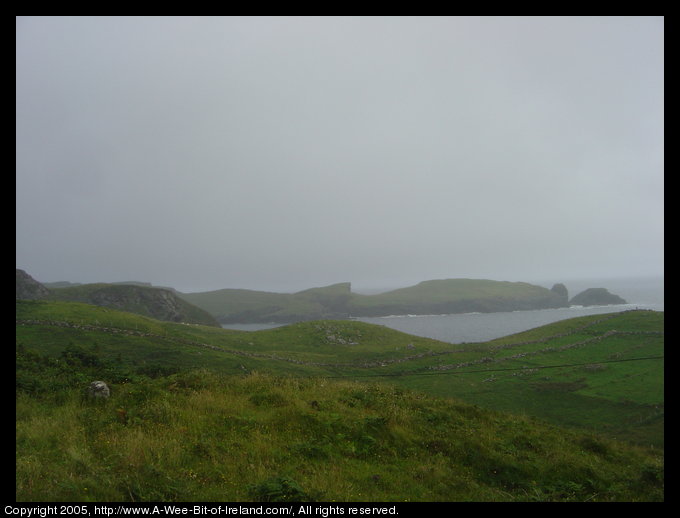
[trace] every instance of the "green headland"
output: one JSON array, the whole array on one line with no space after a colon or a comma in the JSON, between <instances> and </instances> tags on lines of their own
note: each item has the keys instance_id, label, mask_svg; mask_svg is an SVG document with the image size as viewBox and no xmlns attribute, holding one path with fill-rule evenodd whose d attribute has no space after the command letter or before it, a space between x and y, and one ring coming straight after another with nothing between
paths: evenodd
<instances>
[{"instance_id":1,"label":"green headland","mask_svg":"<svg viewBox=\"0 0 680 518\"><path fill-rule=\"evenodd\" d=\"M221 323L279 322L284 323L307 320L381 316L407 314L443 314L473 312L491 312L568 307L567 296L556 291L527 283L473 279L444 279L425 281L413 286L374 295L364 295L352 292L350 282L341 283L321 288L314 288L291 294L274 293L249 290L226 289L207 292L178 294L184 299L214 316Z\"/></svg>"}]
</instances>

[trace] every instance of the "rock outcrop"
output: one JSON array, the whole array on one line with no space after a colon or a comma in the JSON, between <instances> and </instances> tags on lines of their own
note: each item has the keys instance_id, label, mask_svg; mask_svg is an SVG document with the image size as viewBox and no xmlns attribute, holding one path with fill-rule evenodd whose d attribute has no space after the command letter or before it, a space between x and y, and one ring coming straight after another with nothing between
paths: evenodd
<instances>
[{"instance_id":1,"label":"rock outcrop","mask_svg":"<svg viewBox=\"0 0 680 518\"><path fill-rule=\"evenodd\" d=\"M626 300L614 294L611 294L606 288L589 288L572 298L569 303L574 306L612 305L621 304L627 304Z\"/></svg>"},{"instance_id":2,"label":"rock outcrop","mask_svg":"<svg viewBox=\"0 0 680 518\"><path fill-rule=\"evenodd\" d=\"M97 399L105 399L110 397L110 390L108 386L105 382L101 381L93 381L88 388L88 393L90 397Z\"/></svg>"},{"instance_id":3,"label":"rock outcrop","mask_svg":"<svg viewBox=\"0 0 680 518\"><path fill-rule=\"evenodd\" d=\"M165 321L199 324L219 327L220 325L210 313L182 299L173 290L148 286L142 283L126 284L87 284L55 283L66 287L50 289L34 279L22 269L16 269L16 299L32 300L41 299L77 302L107 307L138 314Z\"/></svg>"},{"instance_id":4,"label":"rock outcrop","mask_svg":"<svg viewBox=\"0 0 680 518\"><path fill-rule=\"evenodd\" d=\"M50 292L47 288L37 281L24 271L20 269L16 269L16 299L27 299L31 300L48 298Z\"/></svg>"},{"instance_id":5,"label":"rock outcrop","mask_svg":"<svg viewBox=\"0 0 680 518\"><path fill-rule=\"evenodd\" d=\"M565 306L568 305L568 291L565 285L561 283L557 283L552 286L551 291L559 296L562 302Z\"/></svg>"},{"instance_id":6,"label":"rock outcrop","mask_svg":"<svg viewBox=\"0 0 680 518\"><path fill-rule=\"evenodd\" d=\"M86 284L78 286L51 290L51 298L58 300L81 302L130 312L165 321L202 324L219 327L219 323L206 311L193 305L177 296L174 292L166 289L136 285L118 284Z\"/></svg>"}]
</instances>

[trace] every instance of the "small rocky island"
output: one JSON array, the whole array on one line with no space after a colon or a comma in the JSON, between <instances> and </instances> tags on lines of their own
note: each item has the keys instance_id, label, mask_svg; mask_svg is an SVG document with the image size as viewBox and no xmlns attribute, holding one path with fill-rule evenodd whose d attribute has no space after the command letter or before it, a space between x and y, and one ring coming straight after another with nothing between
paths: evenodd
<instances>
[{"instance_id":1,"label":"small rocky island","mask_svg":"<svg viewBox=\"0 0 680 518\"><path fill-rule=\"evenodd\" d=\"M626 300L616 295L611 293L606 288L589 288L575 296L568 302L572 306L583 306L606 305L627 304Z\"/></svg>"}]
</instances>

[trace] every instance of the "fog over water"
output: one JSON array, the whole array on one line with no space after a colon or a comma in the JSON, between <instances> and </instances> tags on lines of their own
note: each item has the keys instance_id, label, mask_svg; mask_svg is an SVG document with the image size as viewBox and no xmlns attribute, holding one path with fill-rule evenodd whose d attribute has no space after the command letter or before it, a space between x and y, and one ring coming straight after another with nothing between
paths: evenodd
<instances>
[{"instance_id":1,"label":"fog over water","mask_svg":"<svg viewBox=\"0 0 680 518\"><path fill-rule=\"evenodd\" d=\"M664 17L376 17L18 17L16 21L16 265L41 282L94 282L143 281L187 292L240 288L285 292L349 281L356 291L410 286L424 280L461 277L516 281L663 276L664 60Z\"/></svg>"}]
</instances>

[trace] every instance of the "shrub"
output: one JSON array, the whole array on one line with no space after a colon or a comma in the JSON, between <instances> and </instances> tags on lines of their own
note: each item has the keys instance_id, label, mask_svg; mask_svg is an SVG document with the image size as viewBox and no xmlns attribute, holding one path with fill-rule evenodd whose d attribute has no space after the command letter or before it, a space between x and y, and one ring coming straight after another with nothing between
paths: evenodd
<instances>
[{"instance_id":1,"label":"shrub","mask_svg":"<svg viewBox=\"0 0 680 518\"><path fill-rule=\"evenodd\" d=\"M278 407L285 406L287 403L286 398L279 392L272 391L270 392L259 392L253 395L249 398L252 403L257 406L272 407Z\"/></svg>"},{"instance_id":2,"label":"shrub","mask_svg":"<svg viewBox=\"0 0 680 518\"><path fill-rule=\"evenodd\" d=\"M252 485L248 487L248 491L251 497L260 502L293 502L314 501L300 486L295 480L287 477L277 477L266 480L259 484Z\"/></svg>"}]
</instances>

